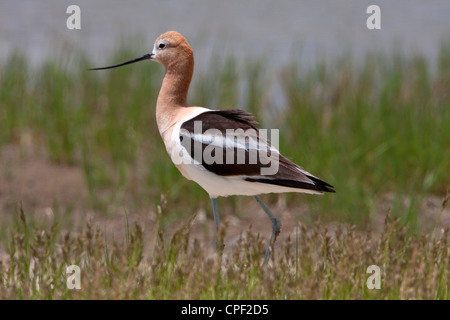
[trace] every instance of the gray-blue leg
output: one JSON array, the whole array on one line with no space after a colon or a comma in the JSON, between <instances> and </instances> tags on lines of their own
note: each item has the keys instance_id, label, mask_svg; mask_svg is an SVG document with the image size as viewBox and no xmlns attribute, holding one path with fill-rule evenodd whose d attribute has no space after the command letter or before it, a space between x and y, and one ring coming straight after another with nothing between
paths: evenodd
<instances>
[{"instance_id":1,"label":"gray-blue leg","mask_svg":"<svg viewBox=\"0 0 450 320\"><path fill-rule=\"evenodd\" d=\"M211 198L212 205L214 218L216 227L216 249L218 250L222 250L224 246L220 245L219 247L218 232L219 234L220 221L217 204L217 198Z\"/></svg>"},{"instance_id":2,"label":"gray-blue leg","mask_svg":"<svg viewBox=\"0 0 450 320\"><path fill-rule=\"evenodd\" d=\"M272 249L277 237L280 232L281 226L281 221L272 213L268 207L264 204L259 196L254 196L254 197L259 204L272 221L272 232L270 240L268 246L266 250L265 256L263 264L264 265L268 262Z\"/></svg>"}]
</instances>

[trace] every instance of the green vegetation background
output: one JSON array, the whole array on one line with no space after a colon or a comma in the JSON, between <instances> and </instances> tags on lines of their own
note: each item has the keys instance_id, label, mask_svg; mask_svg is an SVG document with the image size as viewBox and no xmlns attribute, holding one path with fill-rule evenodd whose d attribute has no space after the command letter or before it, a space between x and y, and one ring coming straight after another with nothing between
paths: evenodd
<instances>
[{"instance_id":1,"label":"green vegetation background","mask_svg":"<svg viewBox=\"0 0 450 320\"><path fill-rule=\"evenodd\" d=\"M195 74L189 97L190 103L211 108L236 108L241 104L257 116L262 128L280 128L280 149L287 157L334 186L337 194L324 197L300 197L293 194L284 195L292 211L301 203L309 205L310 219L303 222L312 227L322 245L328 231L312 221L351 223L363 230L370 230L379 203L387 196L393 199L389 212L397 229L407 228L404 234L385 229L384 240L368 237L360 240L387 259L403 254L409 259L416 259L423 252L436 248L429 262L425 256L422 267L437 270L435 286L421 295L413 294L415 298L449 298L447 233L435 239L430 226L422 227L423 214L421 205L428 196L437 196L445 200L450 184L450 47L443 45L435 66L420 56L405 58L399 54L369 54L357 65L349 55L330 63L321 63L305 69L296 58L275 73L268 73L264 58L239 61L232 57L212 57L209 68ZM55 163L77 166L83 169L89 199L84 206L106 215L113 205L131 207L146 206L157 207L163 193L167 201L161 220L161 228L177 219L185 220L200 207L210 211L208 196L200 187L184 179L170 161L156 127L154 106L163 75L162 66L145 62L109 71L88 71L92 63L80 53L62 55L37 68L31 68L18 52L0 64L0 146L17 143L24 131L32 135L34 144L44 149ZM238 294L232 290L240 273L231 268L223 275L219 268L212 268L199 292L186 290L187 281L196 281L208 263L217 264L217 260L200 259L195 268L181 249L173 254L172 245L166 243L165 253L146 266L157 265L151 272L142 266L139 238L129 236L123 258L116 255L118 266L127 270L119 282L127 285L113 297L157 298L150 288L146 292L135 277L145 277L158 270L161 281L178 278L178 287L165 291L163 298L302 298L307 297L340 298L371 297L364 286L365 275L357 282L322 286L312 280L318 263L315 259L300 262L298 249L274 270L261 271L257 258L247 255L247 264L237 255L236 265L246 272L244 282L252 279L260 294ZM40 238L24 217L16 219L11 230L4 227L2 239L12 257L9 263L0 264L0 291L5 297L60 298L87 298L108 296L105 292L73 293L64 289L41 291L28 280L20 280L29 287L13 287L14 279L27 276L31 260L40 258L33 251L39 240L44 249L42 272L55 281L55 274L61 275L65 259L60 256L51 258L57 263L52 267L49 259L59 245L70 241L49 226L42 227L47 238ZM106 247L86 249L80 242L80 253L70 251L80 262L87 257L96 263L85 265L95 274L114 265ZM274 277L283 276L287 284L316 283L317 294L282 293L283 284ZM242 196L226 200L227 215L238 211L248 200ZM392 284L392 291L372 297L381 298L404 298L401 281ZM112 64L132 58L137 54L121 48L108 59ZM345 240L332 242L331 247L362 257L364 249L348 249ZM174 272L190 265L193 274L176 277ZM98 284L110 287L115 280L101 275ZM278 288L265 289L263 282L268 276ZM322 271L337 256L323 256ZM273 83L281 88L282 97L274 97ZM340 279L339 268L327 275ZM389 249L377 241L396 243ZM274 108L274 101L281 99L283 106ZM316 249L324 255L327 244ZM269 202L278 198L277 194L266 197ZM401 265L399 269L412 271L408 265ZM128 281L137 281L140 285L135 288ZM13 271L10 263L17 261ZM351 264L341 267L354 269ZM179 295L184 291L193 295ZM132 232L139 232L139 225ZM185 208L193 208L188 214Z\"/></svg>"}]
</instances>

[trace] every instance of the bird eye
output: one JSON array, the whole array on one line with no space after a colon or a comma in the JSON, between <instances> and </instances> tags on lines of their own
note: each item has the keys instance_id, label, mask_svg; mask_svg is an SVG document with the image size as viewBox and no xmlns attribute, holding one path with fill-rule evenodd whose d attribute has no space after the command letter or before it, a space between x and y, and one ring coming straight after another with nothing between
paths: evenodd
<instances>
[{"instance_id":1,"label":"bird eye","mask_svg":"<svg viewBox=\"0 0 450 320\"><path fill-rule=\"evenodd\" d=\"M160 43L158 47L160 48L158 49L162 49L165 48L165 44L164 43Z\"/></svg>"}]
</instances>

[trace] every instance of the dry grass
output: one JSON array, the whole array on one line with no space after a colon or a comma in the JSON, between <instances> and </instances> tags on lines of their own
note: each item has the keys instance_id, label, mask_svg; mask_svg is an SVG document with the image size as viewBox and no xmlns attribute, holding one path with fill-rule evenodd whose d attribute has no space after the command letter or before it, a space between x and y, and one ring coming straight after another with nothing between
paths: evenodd
<instances>
[{"instance_id":1,"label":"dry grass","mask_svg":"<svg viewBox=\"0 0 450 320\"><path fill-rule=\"evenodd\" d=\"M137 223L127 229L125 241L107 241L104 233L89 223L78 236L59 229L57 220L47 228L35 228L26 220L25 213L21 210L11 235L6 258L0 261L0 299L7 299L450 299L450 257L448 229L436 229L434 233L414 235L387 214L383 231L378 234L358 229L354 226L341 224L332 226L316 221L310 228L301 223L291 235L278 246L269 265L261 268L265 240L250 230L241 237L229 255L222 255L210 252L196 239L189 236L194 215L168 238L157 221L151 243L144 243L144 229ZM70 265L78 265L81 269L81 289L68 290L66 268ZM369 275L366 268L371 265L378 265L381 271L381 289L368 290L366 284ZM228 226L225 222L220 232L220 237L224 237ZM442 208L446 205L447 197Z\"/></svg>"}]
</instances>

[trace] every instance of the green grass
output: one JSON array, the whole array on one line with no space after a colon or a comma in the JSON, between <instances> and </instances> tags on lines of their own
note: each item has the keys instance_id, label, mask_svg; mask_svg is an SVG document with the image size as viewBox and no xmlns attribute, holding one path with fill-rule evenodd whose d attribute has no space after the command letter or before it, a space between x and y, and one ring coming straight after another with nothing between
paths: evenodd
<instances>
[{"instance_id":1,"label":"green grass","mask_svg":"<svg viewBox=\"0 0 450 320\"><path fill-rule=\"evenodd\" d=\"M431 66L421 57L406 59L399 56L369 56L360 68L352 66L351 59L344 59L333 65L323 63L306 70L300 69L300 61L293 61L283 69L279 76L269 80L262 60L239 62L232 58L213 59L211 68L195 75L190 97L191 104L212 107L236 108L237 101L244 101L248 110L254 112L264 128L280 128L280 150L290 158L336 187L337 196L308 198L309 205L324 219L338 217L348 222L367 223L378 196L393 192L398 199L421 197L426 194L444 195L449 185L450 159L450 100L448 90L450 86L450 48L443 46L437 66ZM198 187L186 182L169 161L155 125L154 107L163 74L162 66L148 63L107 71L95 72L85 70L90 66L85 58L50 61L37 70L32 70L20 54L16 54L1 65L0 92L0 145L20 140L24 132L32 133L33 143L44 147L55 162L83 167L92 203L101 207L112 202L155 203L162 192L190 206L206 206L205 193ZM277 111L270 107L274 99L269 88L271 81L280 83L286 105ZM133 54L120 50L110 58L112 62L129 58ZM413 202L407 221L415 224L419 213ZM299 196L288 195L289 204L297 205ZM181 197L181 192L189 185L190 197ZM393 215L401 215L405 208L400 205ZM430 69L438 70L432 75Z\"/></svg>"},{"instance_id":2,"label":"green grass","mask_svg":"<svg viewBox=\"0 0 450 320\"><path fill-rule=\"evenodd\" d=\"M0 263L0 298L21 298L345 298L449 298L448 253L448 229L436 236L436 223L422 224L428 217L421 204L431 195L445 200L450 184L450 46L443 45L436 66L419 56L407 59L398 55L370 55L357 67L348 56L333 64L321 63L308 69L294 59L277 73L269 73L264 59L239 61L231 57L211 59L211 67L195 74L189 98L192 104L215 108L232 108L242 101L248 110L255 113L263 128L280 128L280 150L284 154L336 188L337 194L318 197L289 194L265 196L270 203L284 196L293 215L297 208L306 205L309 209L297 238L285 243L275 257L274 267L263 268L259 266L264 241L255 233L242 240L232 256L225 258L206 256L203 244L189 237L189 223L174 236L159 237L175 220L188 221L189 216L200 209L211 210L208 196L200 187L182 177L170 161L157 130L154 113L156 99L163 75L162 66L147 63L106 71L87 71L91 64L81 53L50 61L34 70L18 52L0 65L0 149L7 144L22 145L25 136L32 145L48 154L54 163L83 168L88 197L81 207L101 215L111 214L111 208L155 208L163 193L167 200L164 215L160 215L151 248L142 245L142 228L138 225L131 227L126 238L113 245L91 226L67 234L74 212L61 228L57 214L54 227L21 218L3 230L0 236L10 258ZM64 265L80 264L83 273L91 275L83 278L82 291L69 291L65 286ZM367 265L384 263L383 290L369 291L365 286ZM380 236L370 232L386 196L391 199L389 210L393 217ZM243 216L239 209L245 207L248 197L235 197L221 201L221 214ZM135 53L120 49L110 57L111 64L135 57ZM331 234L326 228L332 220L343 224ZM275 83L281 87L281 96L275 96L271 87ZM274 109L274 101L284 101L282 108ZM16 212L7 211L0 214L14 216ZM346 224L356 224L357 230Z\"/></svg>"},{"instance_id":3,"label":"green grass","mask_svg":"<svg viewBox=\"0 0 450 320\"><path fill-rule=\"evenodd\" d=\"M350 60L345 60L336 67L321 65L303 77L296 68L289 68L284 80L289 106L283 128L282 150L292 151L292 157L320 176L327 177L335 186L340 195L325 201L318 199L312 200L321 212L328 212L332 216L339 214L359 222L366 220L373 199L379 194L392 193L399 197L415 198L427 193L444 193L449 186L449 164L450 150L448 146L450 134L450 103L448 89L450 82L448 65L450 57L448 50L442 50L437 75L431 76L427 63L419 57L407 61L397 56L391 59L384 57L368 57L362 68L354 72ZM416 207L409 220L413 223L419 213ZM296 148L287 147L300 136ZM400 215L405 208L400 208L393 213Z\"/></svg>"}]
</instances>

